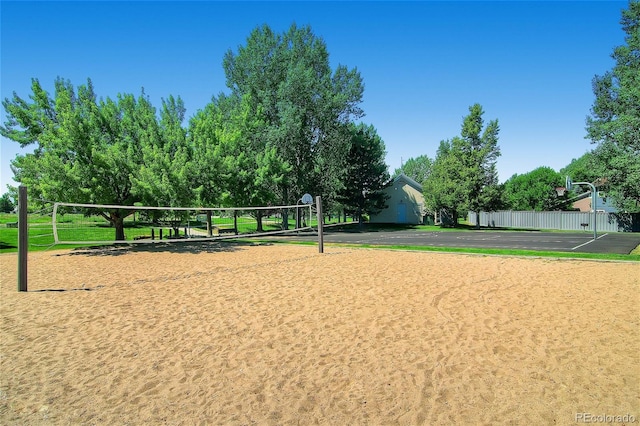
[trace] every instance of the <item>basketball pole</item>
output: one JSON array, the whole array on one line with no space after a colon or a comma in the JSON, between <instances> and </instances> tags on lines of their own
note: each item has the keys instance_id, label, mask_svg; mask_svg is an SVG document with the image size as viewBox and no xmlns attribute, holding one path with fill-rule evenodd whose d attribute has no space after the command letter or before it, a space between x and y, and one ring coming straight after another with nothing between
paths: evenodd
<instances>
[{"instance_id":1,"label":"basketball pole","mask_svg":"<svg viewBox=\"0 0 640 426\"><path fill-rule=\"evenodd\" d=\"M318 220L318 243L319 253L324 253L323 244L323 218L322 205L321 196L316 196L317 222Z\"/></svg>"},{"instance_id":2,"label":"basketball pole","mask_svg":"<svg viewBox=\"0 0 640 426\"><path fill-rule=\"evenodd\" d=\"M587 182L572 182L571 178L568 175L566 178L566 184L567 190L571 190L573 185L584 185L588 186L591 190L592 203L593 217L593 241L597 240L597 208L596 203L597 205L597 195L595 185L591 183Z\"/></svg>"},{"instance_id":3,"label":"basketball pole","mask_svg":"<svg viewBox=\"0 0 640 426\"><path fill-rule=\"evenodd\" d=\"M27 205L27 187L21 184L18 189L18 292L27 292L27 268L28 246Z\"/></svg>"}]
</instances>

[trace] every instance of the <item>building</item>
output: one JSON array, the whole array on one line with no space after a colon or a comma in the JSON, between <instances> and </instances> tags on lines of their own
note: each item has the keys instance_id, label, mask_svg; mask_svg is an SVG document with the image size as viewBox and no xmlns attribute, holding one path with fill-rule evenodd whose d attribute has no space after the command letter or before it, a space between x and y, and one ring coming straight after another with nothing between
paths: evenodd
<instances>
[{"instance_id":1,"label":"building","mask_svg":"<svg viewBox=\"0 0 640 426\"><path fill-rule=\"evenodd\" d=\"M423 224L425 213L426 215L422 185L402 173L390 181L382 191L389 197L386 202L387 208L370 217L370 223L405 224Z\"/></svg>"},{"instance_id":2,"label":"building","mask_svg":"<svg viewBox=\"0 0 640 426\"><path fill-rule=\"evenodd\" d=\"M577 210L584 212L588 212L592 211L592 202L591 191L586 191L575 198L572 203L572 207ZM617 209L607 200L599 190L596 194L596 211L601 212L616 213Z\"/></svg>"}]
</instances>

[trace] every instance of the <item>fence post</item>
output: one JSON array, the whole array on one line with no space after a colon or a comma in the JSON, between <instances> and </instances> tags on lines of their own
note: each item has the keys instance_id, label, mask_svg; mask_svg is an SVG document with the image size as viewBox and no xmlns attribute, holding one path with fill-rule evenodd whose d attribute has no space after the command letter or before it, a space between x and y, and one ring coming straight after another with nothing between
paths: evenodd
<instances>
[{"instance_id":1,"label":"fence post","mask_svg":"<svg viewBox=\"0 0 640 426\"><path fill-rule=\"evenodd\" d=\"M317 219L318 223L318 241L319 253L323 253L323 218L322 205L321 196L316 196Z\"/></svg>"},{"instance_id":2,"label":"fence post","mask_svg":"<svg viewBox=\"0 0 640 426\"><path fill-rule=\"evenodd\" d=\"M18 292L27 292L27 269L28 247L27 204L27 186L19 185L18 192Z\"/></svg>"}]
</instances>

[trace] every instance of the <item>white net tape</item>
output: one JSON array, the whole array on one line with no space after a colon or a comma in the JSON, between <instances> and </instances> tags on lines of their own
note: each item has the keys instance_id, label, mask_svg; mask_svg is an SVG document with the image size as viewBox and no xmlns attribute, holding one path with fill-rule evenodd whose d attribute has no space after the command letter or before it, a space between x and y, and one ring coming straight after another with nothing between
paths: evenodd
<instances>
[{"instance_id":1,"label":"white net tape","mask_svg":"<svg viewBox=\"0 0 640 426\"><path fill-rule=\"evenodd\" d=\"M317 224L313 205L300 205L230 208L160 207L80 204L59 202L54 204L52 219L53 236L56 244L72 244L149 243L188 241L250 237L312 230Z\"/></svg>"}]
</instances>

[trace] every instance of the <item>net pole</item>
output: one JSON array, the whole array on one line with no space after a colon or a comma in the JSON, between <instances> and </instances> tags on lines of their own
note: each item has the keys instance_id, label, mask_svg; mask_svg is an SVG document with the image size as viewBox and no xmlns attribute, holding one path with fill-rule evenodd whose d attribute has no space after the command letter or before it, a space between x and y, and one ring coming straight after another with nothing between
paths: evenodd
<instances>
[{"instance_id":1,"label":"net pole","mask_svg":"<svg viewBox=\"0 0 640 426\"><path fill-rule=\"evenodd\" d=\"M594 185L591 185L592 193L592 197L593 219L593 241L597 240L597 194L596 189Z\"/></svg>"},{"instance_id":2,"label":"net pole","mask_svg":"<svg viewBox=\"0 0 640 426\"><path fill-rule=\"evenodd\" d=\"M18 189L18 292L27 292L27 269L28 247L27 204L27 186L20 185Z\"/></svg>"},{"instance_id":3,"label":"net pole","mask_svg":"<svg viewBox=\"0 0 640 426\"><path fill-rule=\"evenodd\" d=\"M55 203L54 206L52 214L52 229L54 237L54 243L57 244L59 243L58 235L57 230L57 213L58 203Z\"/></svg>"},{"instance_id":4,"label":"net pole","mask_svg":"<svg viewBox=\"0 0 640 426\"><path fill-rule=\"evenodd\" d=\"M319 253L324 253L323 244L323 218L322 205L321 196L316 196L317 222L318 220L318 243Z\"/></svg>"}]
</instances>

